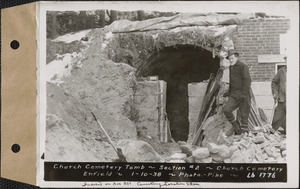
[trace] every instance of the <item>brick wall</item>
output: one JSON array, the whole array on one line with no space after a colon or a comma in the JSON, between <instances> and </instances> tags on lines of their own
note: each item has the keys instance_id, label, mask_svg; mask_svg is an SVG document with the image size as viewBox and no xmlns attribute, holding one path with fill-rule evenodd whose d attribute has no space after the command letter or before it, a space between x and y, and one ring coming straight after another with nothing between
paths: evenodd
<instances>
[{"instance_id":1,"label":"brick wall","mask_svg":"<svg viewBox=\"0 0 300 189\"><path fill-rule=\"evenodd\" d=\"M239 25L237 29L233 35L233 39L235 48L240 54L240 60L247 64L249 66L252 80L255 81L270 81L275 75L275 68L274 64L270 63L258 63L258 59L257 56L263 54L280 54L280 34L286 33L290 26L290 22L289 19L279 19L272 18L268 19L260 19L262 20L254 19L248 19L244 21L243 25Z\"/></svg>"}]
</instances>

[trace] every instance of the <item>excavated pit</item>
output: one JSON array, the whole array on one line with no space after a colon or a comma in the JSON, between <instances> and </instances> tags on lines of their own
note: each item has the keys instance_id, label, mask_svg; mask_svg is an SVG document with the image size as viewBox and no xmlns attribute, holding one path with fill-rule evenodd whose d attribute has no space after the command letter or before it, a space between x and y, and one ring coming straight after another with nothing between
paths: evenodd
<instances>
[{"instance_id":1,"label":"excavated pit","mask_svg":"<svg viewBox=\"0 0 300 189\"><path fill-rule=\"evenodd\" d=\"M201 82L208 79L211 73L216 73L219 67L220 61L216 56L214 59L211 52L202 48L189 45L177 45L173 47L166 47L150 56L144 65L137 70L138 76L159 76L159 79L167 82L167 97L166 106L168 118L170 122L170 127L172 136L175 141L187 141L189 130L189 123L188 116L189 112L188 93L188 83L197 82Z\"/></svg>"}]
</instances>

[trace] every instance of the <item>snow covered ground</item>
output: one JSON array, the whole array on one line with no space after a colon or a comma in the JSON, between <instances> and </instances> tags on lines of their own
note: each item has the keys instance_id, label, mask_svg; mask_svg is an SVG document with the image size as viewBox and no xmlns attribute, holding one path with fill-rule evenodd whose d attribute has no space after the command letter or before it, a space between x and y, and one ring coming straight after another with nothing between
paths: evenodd
<instances>
[{"instance_id":1,"label":"snow covered ground","mask_svg":"<svg viewBox=\"0 0 300 189\"><path fill-rule=\"evenodd\" d=\"M60 36L53 40L51 41L56 42L61 42L70 43L77 40L80 41L80 39L84 38L82 37L86 37L86 36L91 30L90 28L89 30L85 30L75 33L70 33Z\"/></svg>"},{"instance_id":2,"label":"snow covered ground","mask_svg":"<svg viewBox=\"0 0 300 189\"><path fill-rule=\"evenodd\" d=\"M49 82L54 83L59 85L59 84L63 83L63 79L67 77L71 74L72 67L74 66L81 67L81 61L83 54L83 50L85 49L82 49L82 51L78 53L76 52L71 53L67 53L62 55L57 54L56 60L51 61L48 65L47 63L46 72L46 80ZM82 38L87 36L87 34L92 30L85 30L75 33L71 33L60 36L53 40L51 41L55 42L59 42L70 43L74 41L80 41ZM86 47L89 45L90 39L89 42L82 41L80 42L86 46Z\"/></svg>"},{"instance_id":3,"label":"snow covered ground","mask_svg":"<svg viewBox=\"0 0 300 189\"><path fill-rule=\"evenodd\" d=\"M68 77L71 73L72 68L74 64L76 64L80 63L80 60L78 60L82 57L82 53L77 53L75 52L71 54L69 53L62 55L61 54L61 59L55 60L47 64L46 79L47 81L52 83L59 84L63 83L63 78ZM79 67L82 65L76 65Z\"/></svg>"}]
</instances>

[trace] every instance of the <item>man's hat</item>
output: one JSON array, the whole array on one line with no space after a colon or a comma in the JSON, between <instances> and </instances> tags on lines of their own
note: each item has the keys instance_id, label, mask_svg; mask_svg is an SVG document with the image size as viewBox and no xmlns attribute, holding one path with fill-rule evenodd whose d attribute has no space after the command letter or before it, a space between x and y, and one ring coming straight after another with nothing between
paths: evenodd
<instances>
[{"instance_id":1,"label":"man's hat","mask_svg":"<svg viewBox=\"0 0 300 189\"><path fill-rule=\"evenodd\" d=\"M234 54L237 56L239 56L239 53L236 51L232 49L228 51L228 54L226 58L228 59L228 57Z\"/></svg>"}]
</instances>

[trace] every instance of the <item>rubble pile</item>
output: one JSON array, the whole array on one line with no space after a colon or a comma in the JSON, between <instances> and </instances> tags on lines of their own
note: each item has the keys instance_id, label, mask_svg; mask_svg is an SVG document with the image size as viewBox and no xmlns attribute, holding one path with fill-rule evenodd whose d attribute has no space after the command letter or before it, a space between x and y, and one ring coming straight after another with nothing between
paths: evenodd
<instances>
[{"instance_id":1,"label":"rubble pile","mask_svg":"<svg viewBox=\"0 0 300 189\"><path fill-rule=\"evenodd\" d=\"M228 163L282 163L286 162L286 139L277 133L272 134L261 132L254 134L251 131L249 134L242 137L237 136L234 140L233 145L229 148L234 152Z\"/></svg>"},{"instance_id":2,"label":"rubble pile","mask_svg":"<svg viewBox=\"0 0 300 189\"><path fill-rule=\"evenodd\" d=\"M261 132L255 134L251 132L249 134L241 135L235 135L233 143L230 145L210 143L207 143L205 147L196 146L183 142L179 142L181 150L181 152L174 153L171 157L167 162L186 163L286 163L286 139L277 133L273 134Z\"/></svg>"}]
</instances>

